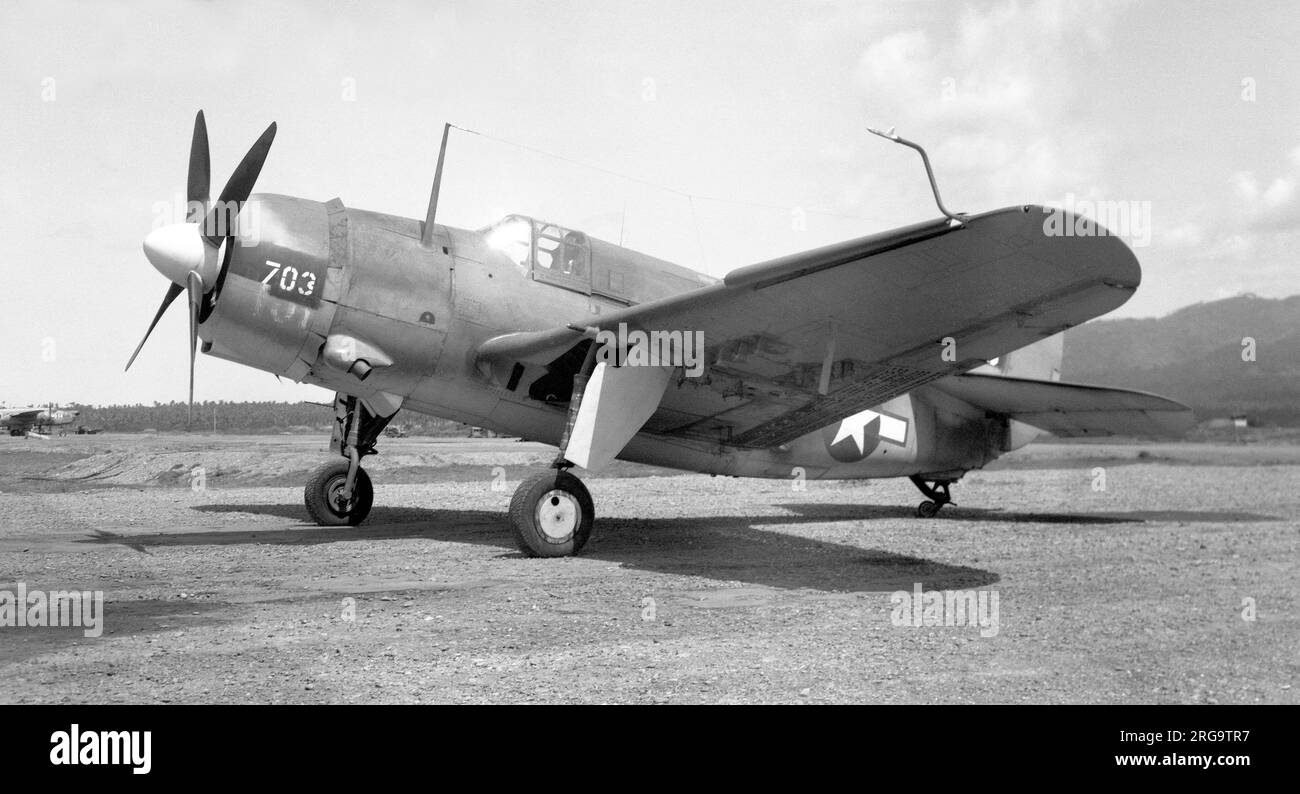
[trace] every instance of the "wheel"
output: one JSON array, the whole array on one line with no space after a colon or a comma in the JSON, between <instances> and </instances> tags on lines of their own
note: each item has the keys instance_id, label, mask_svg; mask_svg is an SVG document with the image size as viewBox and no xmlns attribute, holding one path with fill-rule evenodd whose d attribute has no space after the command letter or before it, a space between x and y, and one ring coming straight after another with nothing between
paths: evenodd
<instances>
[{"instance_id":1,"label":"wheel","mask_svg":"<svg viewBox=\"0 0 1300 794\"><path fill-rule=\"evenodd\" d=\"M346 482L349 464L345 459L322 465L313 471L309 477L304 492L304 501L309 514L319 525L328 526L358 525L366 518L373 504L373 487L369 477L363 468L358 468L353 495L349 504L343 504L340 494Z\"/></svg>"},{"instance_id":2,"label":"wheel","mask_svg":"<svg viewBox=\"0 0 1300 794\"><path fill-rule=\"evenodd\" d=\"M938 513L941 506L935 502L927 500L920 503L917 508L916 513L917 517L924 518L934 518Z\"/></svg>"},{"instance_id":3,"label":"wheel","mask_svg":"<svg viewBox=\"0 0 1300 794\"><path fill-rule=\"evenodd\" d=\"M557 557L575 554L581 550L589 538L594 524L594 506L588 490L579 478L566 471L552 470L526 478L516 490L511 502L509 514L518 547L525 555L541 557Z\"/></svg>"}]
</instances>

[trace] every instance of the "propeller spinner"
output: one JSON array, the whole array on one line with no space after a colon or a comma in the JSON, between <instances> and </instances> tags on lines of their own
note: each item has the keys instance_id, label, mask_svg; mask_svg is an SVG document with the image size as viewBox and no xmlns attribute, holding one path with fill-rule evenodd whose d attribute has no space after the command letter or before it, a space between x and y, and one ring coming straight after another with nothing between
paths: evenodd
<instances>
[{"instance_id":1,"label":"propeller spinner","mask_svg":"<svg viewBox=\"0 0 1300 794\"><path fill-rule=\"evenodd\" d=\"M198 324L210 313L229 261L229 250L235 238L237 216L251 194L276 133L276 124L272 123L247 152L223 188L215 205L210 205L210 158L205 118L201 109L196 116L191 145L187 181L187 221L154 229L144 240L144 253L149 262L171 282L161 304L141 341L125 367L129 369L153 330L167 309L182 292L188 292L190 339L189 407L192 413L195 357L198 338Z\"/></svg>"}]
</instances>

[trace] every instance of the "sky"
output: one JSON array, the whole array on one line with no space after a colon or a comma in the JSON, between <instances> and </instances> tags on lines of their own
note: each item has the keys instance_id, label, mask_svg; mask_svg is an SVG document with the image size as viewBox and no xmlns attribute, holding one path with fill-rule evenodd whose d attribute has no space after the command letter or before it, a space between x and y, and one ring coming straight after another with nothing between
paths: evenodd
<instances>
[{"instance_id":1,"label":"sky","mask_svg":"<svg viewBox=\"0 0 1300 794\"><path fill-rule=\"evenodd\" d=\"M193 114L204 109L211 143L213 195L266 124L276 120L279 133L255 188L415 218L424 216L443 122L459 125L450 142L438 222L476 229L511 211L542 217L713 274L790 253L938 216L916 153L865 133L868 126L891 127L930 151L946 205L966 213L1031 202L1121 213L1145 274L1136 296L1110 316L1161 316L1185 305L1246 293L1276 298L1300 292L1294 253L1300 246L1300 8L1293 3L951 2L224 2L5 2L0 5L0 286L5 297L0 327L9 355L0 375L0 402L152 403L186 399L186 318L180 301L164 318L129 373L121 371L168 286L142 256L141 241L183 195ZM200 355L196 400L321 400L323 391Z\"/></svg>"}]
</instances>

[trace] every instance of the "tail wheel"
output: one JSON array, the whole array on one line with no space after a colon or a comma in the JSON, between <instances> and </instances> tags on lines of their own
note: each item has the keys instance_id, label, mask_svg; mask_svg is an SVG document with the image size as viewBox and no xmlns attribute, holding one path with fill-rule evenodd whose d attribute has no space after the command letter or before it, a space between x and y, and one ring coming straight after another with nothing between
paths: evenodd
<instances>
[{"instance_id":1,"label":"tail wheel","mask_svg":"<svg viewBox=\"0 0 1300 794\"><path fill-rule=\"evenodd\" d=\"M349 464L345 459L322 465L312 472L305 487L304 500L309 514L319 525L328 526L358 525L367 517L373 504L373 488L370 478L364 469L358 468L352 499L344 500L341 495L346 483Z\"/></svg>"},{"instance_id":2,"label":"tail wheel","mask_svg":"<svg viewBox=\"0 0 1300 794\"><path fill-rule=\"evenodd\" d=\"M580 551L590 537L594 524L594 506L588 490L579 478L566 471L551 470L525 478L516 491L511 502L509 514L518 547L526 555L540 557L555 557L573 555Z\"/></svg>"},{"instance_id":3,"label":"tail wheel","mask_svg":"<svg viewBox=\"0 0 1300 794\"><path fill-rule=\"evenodd\" d=\"M922 475L912 475L908 478L928 499L919 504L916 510L917 518L932 518L936 516L942 507L948 504L954 504L951 497L951 487L953 480L935 480L933 485L929 484Z\"/></svg>"}]
</instances>

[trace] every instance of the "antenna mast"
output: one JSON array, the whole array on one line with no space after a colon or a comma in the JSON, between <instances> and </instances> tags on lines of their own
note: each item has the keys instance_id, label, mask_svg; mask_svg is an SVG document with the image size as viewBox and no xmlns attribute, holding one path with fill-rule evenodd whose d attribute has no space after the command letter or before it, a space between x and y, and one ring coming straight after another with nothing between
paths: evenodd
<instances>
[{"instance_id":1,"label":"antenna mast","mask_svg":"<svg viewBox=\"0 0 1300 794\"><path fill-rule=\"evenodd\" d=\"M427 248L432 246L435 226L435 220L442 178L445 157L451 123L445 123L432 188L420 245Z\"/></svg>"},{"instance_id":2,"label":"antenna mast","mask_svg":"<svg viewBox=\"0 0 1300 794\"><path fill-rule=\"evenodd\" d=\"M934 173L928 156L924 148L918 144L897 135L894 127L890 127L886 132L875 128L868 128L868 132L915 150L920 154L927 174L934 198L940 212L954 224L961 225L965 222L961 215L950 212L942 202Z\"/></svg>"}]
</instances>

